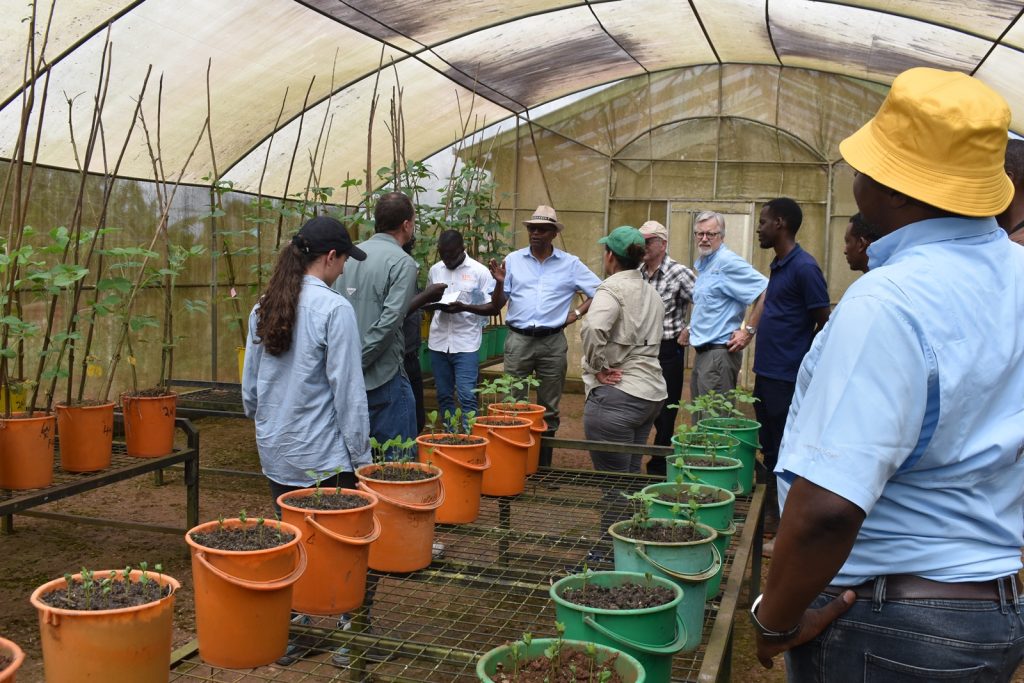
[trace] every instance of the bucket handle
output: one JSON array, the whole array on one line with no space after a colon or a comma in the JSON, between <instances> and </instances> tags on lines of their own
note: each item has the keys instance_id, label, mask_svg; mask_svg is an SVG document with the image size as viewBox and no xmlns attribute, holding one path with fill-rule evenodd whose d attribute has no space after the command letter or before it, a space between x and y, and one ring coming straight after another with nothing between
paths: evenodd
<instances>
[{"instance_id":1,"label":"bucket handle","mask_svg":"<svg viewBox=\"0 0 1024 683\"><path fill-rule=\"evenodd\" d=\"M484 460L482 464L474 464L461 461L456 459L444 452L443 447L438 446L434 446L431 451L430 455L438 454L451 461L452 463L469 470L482 472L491 466L490 459L484 450Z\"/></svg>"},{"instance_id":2,"label":"bucket handle","mask_svg":"<svg viewBox=\"0 0 1024 683\"><path fill-rule=\"evenodd\" d=\"M361 481L356 483L358 488L374 493L379 499L394 506L414 511L423 512L437 509L445 502L445 488L442 480L439 477L437 480L439 491L437 498L433 501L421 504L397 500L381 492L371 488Z\"/></svg>"},{"instance_id":3,"label":"bucket handle","mask_svg":"<svg viewBox=\"0 0 1024 683\"><path fill-rule=\"evenodd\" d=\"M711 565L706 569L700 572L692 574L682 574L661 564L646 554L641 544L636 544L636 551L642 559L659 571L675 579L689 583L699 583L708 580L715 576L720 569L722 564L722 557L716 546L711 543L711 548L713 556Z\"/></svg>"},{"instance_id":4,"label":"bucket handle","mask_svg":"<svg viewBox=\"0 0 1024 683\"><path fill-rule=\"evenodd\" d=\"M307 554L302 542L295 545L299 556L297 565L291 573L279 579L260 581L245 579L233 576L214 566L207 560L205 552L199 549L195 553L195 557L207 570L227 582L243 588L259 591L270 591L282 589L294 583L301 577L307 566Z\"/></svg>"},{"instance_id":5,"label":"bucket handle","mask_svg":"<svg viewBox=\"0 0 1024 683\"><path fill-rule=\"evenodd\" d=\"M672 610L675 612L676 630L675 638L671 643L661 646L652 645L632 640L623 635L610 630L596 621L591 614L584 614L583 623L619 645L623 645L647 654L656 655L673 655L681 651L685 645L688 636L686 626L681 614L676 610Z\"/></svg>"},{"instance_id":6,"label":"bucket handle","mask_svg":"<svg viewBox=\"0 0 1024 683\"><path fill-rule=\"evenodd\" d=\"M347 545L366 545L372 542L378 538L382 529L379 519L376 515L372 516L373 524L373 528L368 535L360 537L351 537L343 535L328 529L315 520L315 513L307 513L304 518L306 523L321 534L337 542Z\"/></svg>"},{"instance_id":7,"label":"bucket handle","mask_svg":"<svg viewBox=\"0 0 1024 683\"><path fill-rule=\"evenodd\" d=\"M548 430L548 424L546 420L542 418L538 425L531 425L530 430L532 432L543 433Z\"/></svg>"},{"instance_id":8,"label":"bucket handle","mask_svg":"<svg viewBox=\"0 0 1024 683\"><path fill-rule=\"evenodd\" d=\"M519 442L502 435L492 429L488 429L488 433L489 437L495 438L513 446L526 449L533 447L536 441L532 433L528 431L528 436L529 440L526 442Z\"/></svg>"}]
</instances>

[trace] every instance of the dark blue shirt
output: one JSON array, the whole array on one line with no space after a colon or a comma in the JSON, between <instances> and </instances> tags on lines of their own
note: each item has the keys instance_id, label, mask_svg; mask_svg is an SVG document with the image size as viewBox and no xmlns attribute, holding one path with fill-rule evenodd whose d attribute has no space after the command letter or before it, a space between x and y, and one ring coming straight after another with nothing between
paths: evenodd
<instances>
[{"instance_id":1,"label":"dark blue shirt","mask_svg":"<svg viewBox=\"0 0 1024 683\"><path fill-rule=\"evenodd\" d=\"M810 311L830 305L826 282L815 259L797 244L792 251L780 260L776 258L770 265L770 276L766 292L764 308L758 328L753 369L756 374L765 378L795 382L800 363L811 346L815 324Z\"/></svg>"}]
</instances>

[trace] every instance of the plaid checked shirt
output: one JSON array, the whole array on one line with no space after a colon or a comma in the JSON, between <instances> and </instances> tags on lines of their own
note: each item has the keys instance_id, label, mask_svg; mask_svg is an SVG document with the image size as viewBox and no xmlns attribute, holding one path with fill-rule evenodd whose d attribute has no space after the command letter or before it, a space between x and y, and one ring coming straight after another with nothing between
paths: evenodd
<instances>
[{"instance_id":1,"label":"plaid checked shirt","mask_svg":"<svg viewBox=\"0 0 1024 683\"><path fill-rule=\"evenodd\" d=\"M653 285L664 303L665 313L662 340L676 339L684 328L692 299L693 288L696 276L692 270L666 254L660 266L651 277L648 277L645 264L640 264L639 269L644 280Z\"/></svg>"}]
</instances>

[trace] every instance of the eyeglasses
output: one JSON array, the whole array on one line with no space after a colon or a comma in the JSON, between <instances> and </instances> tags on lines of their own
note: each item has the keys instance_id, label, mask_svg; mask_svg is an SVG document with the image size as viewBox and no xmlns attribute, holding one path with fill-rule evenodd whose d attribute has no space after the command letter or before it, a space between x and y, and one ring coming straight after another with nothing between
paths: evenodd
<instances>
[{"instance_id":1,"label":"eyeglasses","mask_svg":"<svg viewBox=\"0 0 1024 683\"><path fill-rule=\"evenodd\" d=\"M556 230L555 226L542 225L532 224L528 224L526 227L528 233L541 232L551 232Z\"/></svg>"},{"instance_id":2,"label":"eyeglasses","mask_svg":"<svg viewBox=\"0 0 1024 683\"><path fill-rule=\"evenodd\" d=\"M704 239L711 239L719 236L723 233L719 232L694 232L695 237L699 240Z\"/></svg>"}]
</instances>

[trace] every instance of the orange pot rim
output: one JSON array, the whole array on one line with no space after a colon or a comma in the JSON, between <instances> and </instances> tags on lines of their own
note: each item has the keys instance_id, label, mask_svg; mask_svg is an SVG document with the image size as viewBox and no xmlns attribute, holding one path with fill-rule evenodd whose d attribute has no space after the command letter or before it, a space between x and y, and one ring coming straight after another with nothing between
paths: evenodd
<instances>
[{"instance_id":1,"label":"orange pot rim","mask_svg":"<svg viewBox=\"0 0 1024 683\"><path fill-rule=\"evenodd\" d=\"M441 448L448 447L458 449L464 449L477 448L488 445L486 437L470 434L451 434L443 433L441 434L431 434L421 435L416 438L416 442L424 446L431 448ZM481 439L483 442L454 444L444 443L440 443L429 440L436 435L442 438L460 437L464 439Z\"/></svg>"},{"instance_id":2,"label":"orange pot rim","mask_svg":"<svg viewBox=\"0 0 1024 683\"><path fill-rule=\"evenodd\" d=\"M192 532L204 532L209 529L220 525L219 519L200 524L188 530L185 535L186 542L197 551L229 557L248 556L259 554L270 554L290 547L299 545L302 537L301 529L289 523L277 520L272 520L274 524L279 524L282 531L294 534L294 538L290 541L274 547L258 550L225 550L202 545L191 538ZM224 519L224 525L237 527L243 525L239 517ZM245 523L246 527L256 526L256 519L248 518Z\"/></svg>"},{"instance_id":3,"label":"orange pot rim","mask_svg":"<svg viewBox=\"0 0 1024 683\"><path fill-rule=\"evenodd\" d=\"M116 406L117 405L115 401L110 401L98 404L78 405L69 406L62 402L54 404L55 411L86 410L93 410L108 409Z\"/></svg>"},{"instance_id":4,"label":"orange pot rim","mask_svg":"<svg viewBox=\"0 0 1024 683\"><path fill-rule=\"evenodd\" d=\"M11 657L12 662L4 672L16 672L24 662L26 655L19 645L13 641L0 636L0 650L6 649Z\"/></svg>"},{"instance_id":5,"label":"orange pot rim","mask_svg":"<svg viewBox=\"0 0 1024 683\"><path fill-rule=\"evenodd\" d=\"M409 462L401 463L395 462L393 463L372 463L358 467L355 472L357 478L365 480L397 485L410 485L419 484L435 480L441 477L443 473L441 469L436 466L417 462ZM424 469L432 473L434 476L424 479L408 481L398 481L386 479L380 479L361 473L365 469L373 467L379 467L389 464L400 464L412 466L416 469ZM379 492L373 491L379 498L381 494Z\"/></svg>"},{"instance_id":6,"label":"orange pot rim","mask_svg":"<svg viewBox=\"0 0 1024 683\"><path fill-rule=\"evenodd\" d=\"M67 585L64 577L49 581L36 588L30 596L30 601L35 608L41 612L49 613L78 618L88 618L127 614L144 610L165 601L173 598L177 590L181 588L180 582L170 575L148 570L145 572L149 578L158 582L162 586L171 586L171 593L157 600L135 606L104 610L76 610L51 606L42 600L42 595ZM102 570L93 572L94 579L102 580L112 575L120 575L123 570ZM131 572L130 576L134 581L143 574L141 570L136 569ZM81 573L71 575L73 579L81 579Z\"/></svg>"},{"instance_id":7,"label":"orange pot rim","mask_svg":"<svg viewBox=\"0 0 1024 683\"><path fill-rule=\"evenodd\" d=\"M367 500L369 504L358 508L338 509L316 509L304 508L288 504L287 499L309 497L315 494L316 488L310 487L286 492L281 494L276 501L282 508L299 513L309 513L335 515L354 514L375 509L379 503L379 499L375 492L346 488L341 488L339 493L357 496ZM322 487L322 491L338 491L337 487Z\"/></svg>"},{"instance_id":8,"label":"orange pot rim","mask_svg":"<svg viewBox=\"0 0 1024 683\"><path fill-rule=\"evenodd\" d=\"M416 512L427 512L435 510L441 507L445 500L446 494L443 479L439 478L432 480L419 480L415 482L393 482L386 480L368 480L371 481L380 481L384 483L422 483L426 481L436 481L438 486L438 495L435 500L425 503L414 503L393 498L379 491L373 491L382 501L395 507ZM361 481L356 484L360 487L368 486Z\"/></svg>"},{"instance_id":9,"label":"orange pot rim","mask_svg":"<svg viewBox=\"0 0 1024 683\"><path fill-rule=\"evenodd\" d=\"M8 417L4 417L0 414L0 423L5 423L9 421L13 422L22 423L36 420L55 419L56 415L51 411L37 410L32 416L28 416L27 411L20 411L14 412Z\"/></svg>"},{"instance_id":10,"label":"orange pot rim","mask_svg":"<svg viewBox=\"0 0 1024 683\"><path fill-rule=\"evenodd\" d=\"M492 409L496 412L504 414L531 414L542 413L546 411L545 407L539 404L525 403L516 403L503 402L488 404L488 408ZM521 408L511 408L508 406L524 406Z\"/></svg>"},{"instance_id":11,"label":"orange pot rim","mask_svg":"<svg viewBox=\"0 0 1024 683\"><path fill-rule=\"evenodd\" d=\"M478 417L475 424L487 427L489 429L514 429L532 426L532 421L523 417L518 417L510 413L504 414ZM490 424L487 420L507 420L512 419L519 421L514 425L500 424Z\"/></svg>"}]
</instances>

